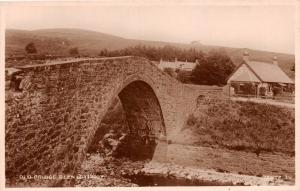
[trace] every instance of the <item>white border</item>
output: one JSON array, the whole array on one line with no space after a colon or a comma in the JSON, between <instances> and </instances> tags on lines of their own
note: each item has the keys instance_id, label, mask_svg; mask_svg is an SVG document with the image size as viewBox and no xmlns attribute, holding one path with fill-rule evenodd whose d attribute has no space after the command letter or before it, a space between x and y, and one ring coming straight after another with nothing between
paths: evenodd
<instances>
[{"instance_id":1,"label":"white border","mask_svg":"<svg viewBox=\"0 0 300 191\"><path fill-rule=\"evenodd\" d=\"M0 190L19 190L23 189L38 190L49 190L53 188L5 188L5 177L4 179L5 169L4 155L5 147L4 141L5 129L5 103L5 96L4 92L5 86L5 77L4 72L5 62L4 58L5 40L4 36L5 30L5 7L7 6L24 5L33 4L37 6L53 6L59 4L61 6L95 6L118 5L130 6L151 5L151 6L158 5L212 5L216 6L252 5L290 5L295 6L295 19L296 21L294 31L295 29L295 64L296 72L295 79L297 85L299 80L300 81L299 71L300 69L300 24L300 0L242 0L244 1L236 0L158 0L120 0L84 1L68 1L60 2L59 0L55 1L26 1L26 2L19 0L7 2L7 1L0 0L0 54L0 63L2 68L0 71L1 80L0 81L1 93L0 118L1 125L0 138L0 150L1 148L0 157ZM54 188L59 190L67 190L71 189L76 190L119 190L194 190L212 190L216 191L231 190L229 191L252 190L293 191L300 190L299 181L300 183L299 168L300 154L299 152L300 144L298 119L300 119L300 114L298 110L300 96L299 87L296 85L296 108L295 117L296 139L296 153L295 157L296 165L296 182L295 186L253 186L249 187L245 186L235 186L231 187L227 186L217 186L181 187L154 187L120 188L116 187L110 188L106 187L74 188Z\"/></svg>"}]
</instances>

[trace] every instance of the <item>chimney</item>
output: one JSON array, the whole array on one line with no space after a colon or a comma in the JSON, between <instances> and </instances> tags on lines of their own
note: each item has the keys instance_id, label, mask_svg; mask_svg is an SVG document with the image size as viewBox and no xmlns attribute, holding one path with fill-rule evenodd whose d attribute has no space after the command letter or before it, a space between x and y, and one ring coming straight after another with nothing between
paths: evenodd
<instances>
[{"instance_id":1,"label":"chimney","mask_svg":"<svg viewBox=\"0 0 300 191\"><path fill-rule=\"evenodd\" d=\"M274 56L273 59L273 64L278 66L278 63L277 56Z\"/></svg>"},{"instance_id":2,"label":"chimney","mask_svg":"<svg viewBox=\"0 0 300 191\"><path fill-rule=\"evenodd\" d=\"M249 61L249 55L248 51L245 50L243 54L243 60L245 61Z\"/></svg>"}]
</instances>

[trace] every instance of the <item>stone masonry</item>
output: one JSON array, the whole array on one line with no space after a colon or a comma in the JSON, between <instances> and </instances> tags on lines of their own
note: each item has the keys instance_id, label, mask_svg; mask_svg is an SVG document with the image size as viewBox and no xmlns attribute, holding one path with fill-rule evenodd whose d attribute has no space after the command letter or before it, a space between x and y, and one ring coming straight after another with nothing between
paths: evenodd
<instances>
[{"instance_id":1,"label":"stone masonry","mask_svg":"<svg viewBox=\"0 0 300 191\"><path fill-rule=\"evenodd\" d=\"M136 138L132 151L141 157L151 157L158 160L163 159L167 151L166 141L183 126L187 116L195 106L197 95L193 90L159 70L156 65L144 58L128 56L124 57L88 59L41 65L33 65L6 69L6 87L5 96L6 108L5 149L6 175L7 179L21 175L76 175L77 170L84 158L87 149L113 98L118 95L123 105L131 132ZM40 185L52 186L57 184L57 180L37 181ZM72 180L68 184L72 185Z\"/></svg>"}]
</instances>

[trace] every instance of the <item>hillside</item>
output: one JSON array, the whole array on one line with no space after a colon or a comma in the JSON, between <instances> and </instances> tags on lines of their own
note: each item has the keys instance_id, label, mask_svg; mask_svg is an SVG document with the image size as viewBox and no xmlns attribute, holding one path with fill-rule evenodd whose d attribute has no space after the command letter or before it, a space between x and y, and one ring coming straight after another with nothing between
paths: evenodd
<instances>
[{"instance_id":1,"label":"hillside","mask_svg":"<svg viewBox=\"0 0 300 191\"><path fill-rule=\"evenodd\" d=\"M208 52L213 49L221 49L227 53L236 65L238 65L242 59L244 48L236 48L224 47L205 45L198 43L185 44L179 43L173 43L154 41L146 41L142 40L128 39L104 33L79 29L46 29L29 31L12 29L6 29L6 56L24 55L25 53L24 47L31 42L35 44L39 53L57 55L68 55L69 49L73 47L78 47L80 53L84 55L93 56L97 55L102 49L115 50L138 45L161 47L167 45L171 45L182 49L194 48L204 52ZM279 64L282 68L290 77L294 78L294 72L290 71L290 69L294 63L294 55L247 49L250 54L250 59L270 62L275 55L278 57Z\"/></svg>"},{"instance_id":2,"label":"hillside","mask_svg":"<svg viewBox=\"0 0 300 191\"><path fill-rule=\"evenodd\" d=\"M23 30L7 29L6 32L6 55L14 55L25 54L24 48L26 44L31 42L35 43L37 48L40 53L46 53L58 55L63 55L68 54L69 49L73 47L78 47L80 52L84 54L93 55L97 55L102 49L115 50L137 45L156 46L163 46L171 43L128 39L123 38L99 32L92 31L79 29L46 29L30 31ZM172 43L173 46L187 48L190 46L187 44L180 44Z\"/></svg>"}]
</instances>

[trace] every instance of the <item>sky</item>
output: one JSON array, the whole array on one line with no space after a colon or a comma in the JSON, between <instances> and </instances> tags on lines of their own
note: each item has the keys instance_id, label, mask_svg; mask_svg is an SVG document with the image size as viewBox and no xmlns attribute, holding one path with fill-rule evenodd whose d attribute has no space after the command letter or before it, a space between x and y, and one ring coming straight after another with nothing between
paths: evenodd
<instances>
[{"instance_id":1,"label":"sky","mask_svg":"<svg viewBox=\"0 0 300 191\"><path fill-rule=\"evenodd\" d=\"M40 4L33 6L26 6L21 6L15 5L6 7L6 27L8 28L32 30L36 29L55 28L78 28L97 31L115 35L126 38L160 41L171 42L190 43L192 41L198 41L203 44L242 48L246 48L294 54L294 25L295 21L294 12L294 6L288 5L252 5L248 6L200 5L177 5L171 4L157 5L105 5L91 6L87 5L61 6L41 6Z\"/></svg>"}]
</instances>

